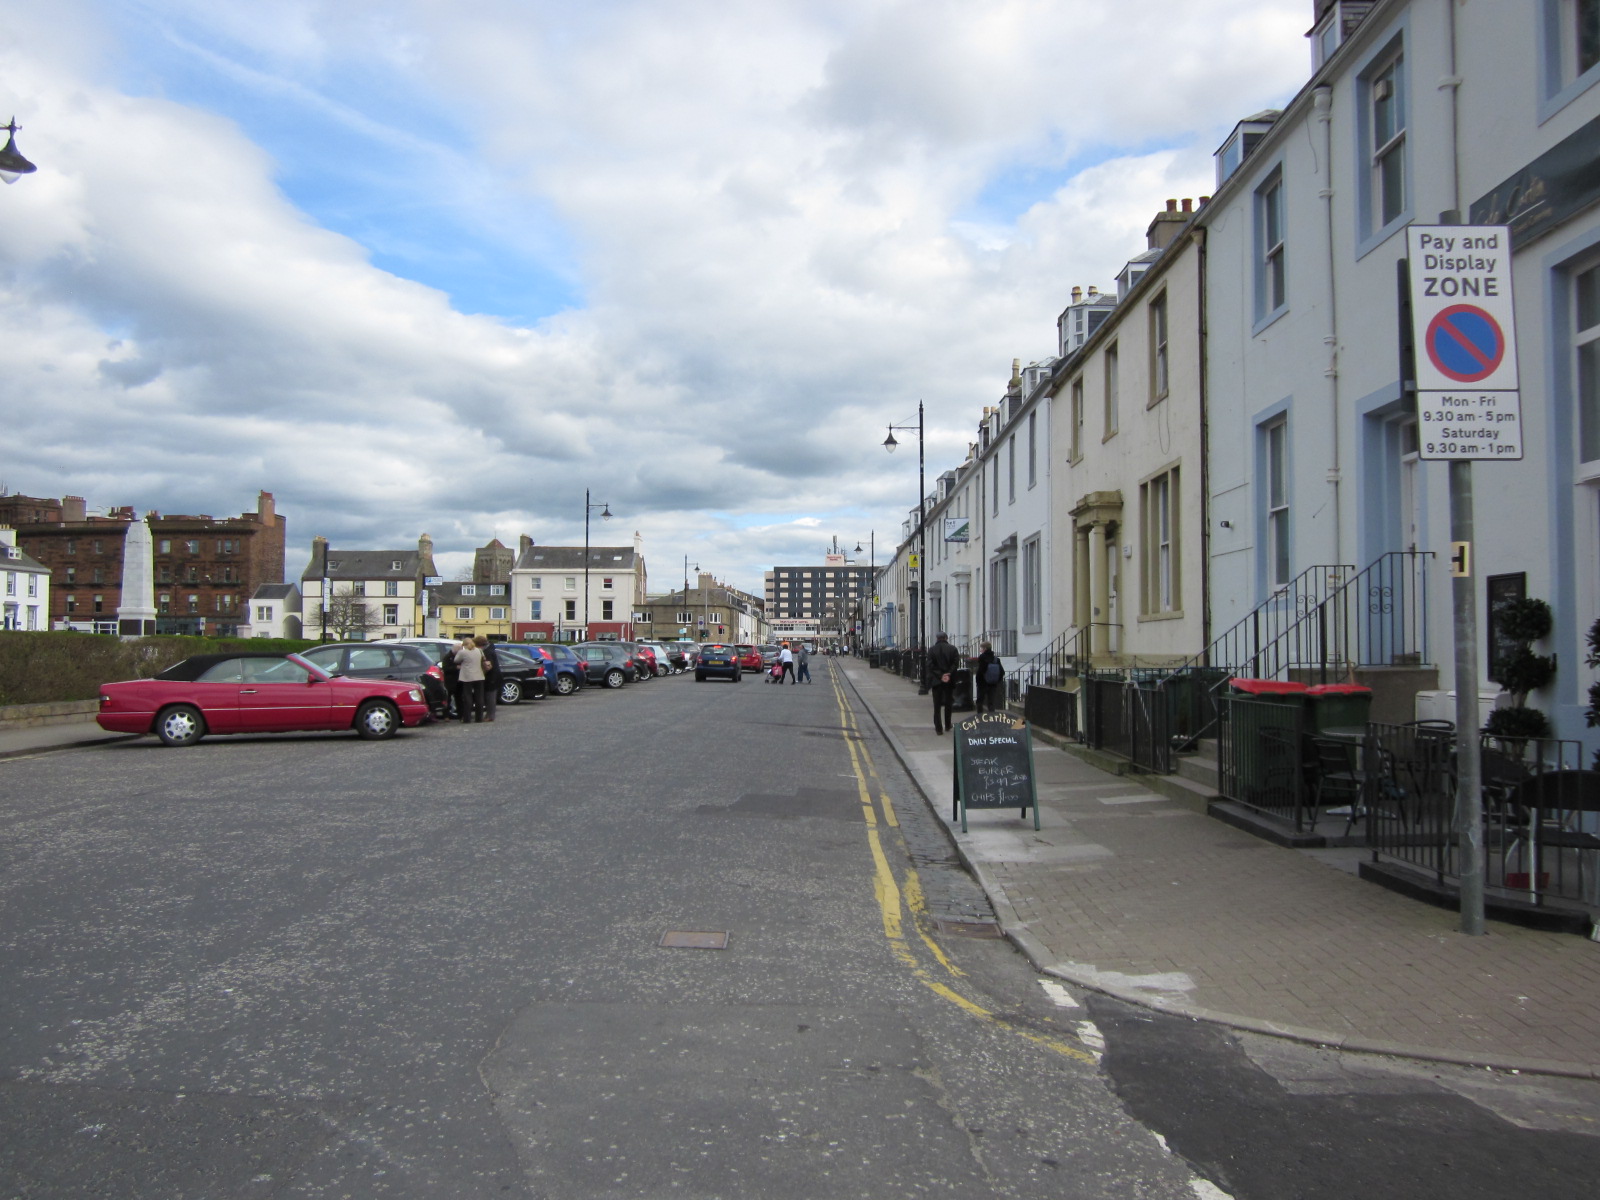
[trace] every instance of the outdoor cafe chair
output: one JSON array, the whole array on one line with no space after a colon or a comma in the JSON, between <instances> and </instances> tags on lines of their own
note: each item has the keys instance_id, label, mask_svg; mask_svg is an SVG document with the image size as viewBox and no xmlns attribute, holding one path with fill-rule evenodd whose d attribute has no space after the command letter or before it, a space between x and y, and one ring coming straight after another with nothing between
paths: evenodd
<instances>
[{"instance_id":1,"label":"outdoor cafe chair","mask_svg":"<svg viewBox=\"0 0 1600 1200\"><path fill-rule=\"evenodd\" d=\"M1588 770L1557 770L1531 775L1515 787L1510 801L1525 829L1528 846L1527 861L1529 892L1539 890L1540 852L1544 849L1571 849L1577 851L1579 897L1584 895L1584 856L1600 850L1599 816L1586 819L1585 814L1600 814L1600 772ZM1595 888L1596 872L1590 870L1591 901L1600 900L1600 888Z\"/></svg>"}]
</instances>

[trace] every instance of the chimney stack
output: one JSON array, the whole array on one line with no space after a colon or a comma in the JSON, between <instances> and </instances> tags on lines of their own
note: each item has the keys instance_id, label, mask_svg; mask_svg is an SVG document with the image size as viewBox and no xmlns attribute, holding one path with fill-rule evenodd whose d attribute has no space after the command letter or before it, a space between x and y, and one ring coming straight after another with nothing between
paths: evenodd
<instances>
[{"instance_id":1,"label":"chimney stack","mask_svg":"<svg viewBox=\"0 0 1600 1200\"><path fill-rule=\"evenodd\" d=\"M86 521L86 502L83 497L75 496L63 496L61 504L61 520L66 523L80 523Z\"/></svg>"},{"instance_id":2,"label":"chimney stack","mask_svg":"<svg viewBox=\"0 0 1600 1200\"><path fill-rule=\"evenodd\" d=\"M1165 210L1157 213L1147 229L1147 240L1149 249L1164 250L1175 239L1193 215L1193 199L1185 198L1180 209L1177 199L1168 199Z\"/></svg>"}]
</instances>

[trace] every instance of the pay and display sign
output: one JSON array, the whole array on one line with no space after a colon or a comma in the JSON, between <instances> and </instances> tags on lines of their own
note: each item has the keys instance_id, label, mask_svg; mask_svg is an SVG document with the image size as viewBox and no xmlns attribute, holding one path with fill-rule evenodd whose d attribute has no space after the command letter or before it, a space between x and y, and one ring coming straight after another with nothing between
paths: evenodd
<instances>
[{"instance_id":1,"label":"pay and display sign","mask_svg":"<svg viewBox=\"0 0 1600 1200\"><path fill-rule=\"evenodd\" d=\"M1438 460L1520 460L1523 456L1511 272L1509 231L1503 226L1413 226L1408 229L1410 295L1415 351L1420 458Z\"/></svg>"}]
</instances>

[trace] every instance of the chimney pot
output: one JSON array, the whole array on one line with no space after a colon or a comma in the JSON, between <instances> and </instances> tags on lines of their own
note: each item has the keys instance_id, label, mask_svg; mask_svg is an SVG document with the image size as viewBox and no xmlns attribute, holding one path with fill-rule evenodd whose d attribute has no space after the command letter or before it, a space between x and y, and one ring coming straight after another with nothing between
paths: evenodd
<instances>
[{"instance_id":1,"label":"chimney pot","mask_svg":"<svg viewBox=\"0 0 1600 1200\"><path fill-rule=\"evenodd\" d=\"M1071 291L1072 301L1075 304L1080 303L1082 296L1082 288L1079 286L1074 286Z\"/></svg>"},{"instance_id":2,"label":"chimney pot","mask_svg":"<svg viewBox=\"0 0 1600 1200\"><path fill-rule=\"evenodd\" d=\"M1198 207L1204 207L1212 198L1208 195L1203 195L1198 198Z\"/></svg>"},{"instance_id":3,"label":"chimney pot","mask_svg":"<svg viewBox=\"0 0 1600 1200\"><path fill-rule=\"evenodd\" d=\"M1099 294L1098 289L1096 285L1090 285L1087 290L1088 297L1092 299Z\"/></svg>"},{"instance_id":4,"label":"chimney pot","mask_svg":"<svg viewBox=\"0 0 1600 1200\"><path fill-rule=\"evenodd\" d=\"M1182 212L1187 213L1192 212L1192 206L1193 202L1191 198L1184 198L1181 203Z\"/></svg>"},{"instance_id":5,"label":"chimney pot","mask_svg":"<svg viewBox=\"0 0 1600 1200\"><path fill-rule=\"evenodd\" d=\"M1166 200L1166 212L1175 212L1177 209L1177 201L1173 197Z\"/></svg>"}]
</instances>

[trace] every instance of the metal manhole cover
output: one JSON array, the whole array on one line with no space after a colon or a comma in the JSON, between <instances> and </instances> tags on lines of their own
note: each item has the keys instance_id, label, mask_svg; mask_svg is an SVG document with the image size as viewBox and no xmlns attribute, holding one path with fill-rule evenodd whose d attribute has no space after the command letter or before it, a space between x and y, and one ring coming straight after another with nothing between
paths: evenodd
<instances>
[{"instance_id":1,"label":"metal manhole cover","mask_svg":"<svg viewBox=\"0 0 1600 1200\"><path fill-rule=\"evenodd\" d=\"M948 920L938 920L934 923L941 932L952 935L975 938L999 939L1003 936L999 924L992 922L968 922Z\"/></svg>"},{"instance_id":2,"label":"metal manhole cover","mask_svg":"<svg viewBox=\"0 0 1600 1200\"><path fill-rule=\"evenodd\" d=\"M729 935L724 932L667 931L660 940L659 946L667 948L694 948L722 950L727 948Z\"/></svg>"}]
</instances>

